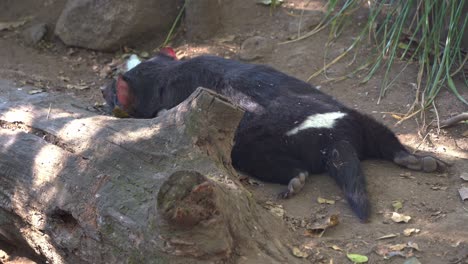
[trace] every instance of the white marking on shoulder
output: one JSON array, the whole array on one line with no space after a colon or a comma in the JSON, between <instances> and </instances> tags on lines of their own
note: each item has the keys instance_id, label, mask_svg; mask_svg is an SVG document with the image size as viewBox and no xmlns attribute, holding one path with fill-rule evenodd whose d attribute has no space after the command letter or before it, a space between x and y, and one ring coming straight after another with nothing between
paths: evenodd
<instances>
[{"instance_id":1,"label":"white marking on shoulder","mask_svg":"<svg viewBox=\"0 0 468 264\"><path fill-rule=\"evenodd\" d=\"M328 113L318 114L311 115L304 120L301 124L287 132L286 134L287 136L291 136L296 134L301 131L304 130L311 128L326 128L330 129L333 128L337 120L342 118L347 115L345 114L347 113L339 112L332 112Z\"/></svg>"}]
</instances>

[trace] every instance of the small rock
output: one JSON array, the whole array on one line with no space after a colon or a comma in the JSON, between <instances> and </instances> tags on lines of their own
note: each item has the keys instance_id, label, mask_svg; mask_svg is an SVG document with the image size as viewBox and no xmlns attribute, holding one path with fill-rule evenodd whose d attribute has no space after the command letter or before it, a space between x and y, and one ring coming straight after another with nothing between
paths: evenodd
<instances>
[{"instance_id":1,"label":"small rock","mask_svg":"<svg viewBox=\"0 0 468 264\"><path fill-rule=\"evenodd\" d=\"M23 35L23 36L25 40L28 44L33 45L37 44L43 38L47 32L47 26L45 23L41 23L32 26L24 30Z\"/></svg>"},{"instance_id":2,"label":"small rock","mask_svg":"<svg viewBox=\"0 0 468 264\"><path fill-rule=\"evenodd\" d=\"M240 54L240 59L248 61L253 60L264 57L268 55L274 50L275 44L272 40L259 36L256 36L249 38L244 41L241 46Z\"/></svg>"},{"instance_id":3,"label":"small rock","mask_svg":"<svg viewBox=\"0 0 468 264\"><path fill-rule=\"evenodd\" d=\"M461 198L463 201L468 199L468 187L463 187L458 190Z\"/></svg>"},{"instance_id":4,"label":"small rock","mask_svg":"<svg viewBox=\"0 0 468 264\"><path fill-rule=\"evenodd\" d=\"M55 33L66 45L98 50L106 50L111 51L120 49L121 47L139 43L150 38L164 39L172 26L180 10L180 1L148 0L135 0L131 1L121 0L68 0L57 21L55 27Z\"/></svg>"},{"instance_id":5,"label":"small rock","mask_svg":"<svg viewBox=\"0 0 468 264\"><path fill-rule=\"evenodd\" d=\"M460 177L462 179L465 181L468 181L468 173L466 172L465 172L461 174Z\"/></svg>"}]
</instances>

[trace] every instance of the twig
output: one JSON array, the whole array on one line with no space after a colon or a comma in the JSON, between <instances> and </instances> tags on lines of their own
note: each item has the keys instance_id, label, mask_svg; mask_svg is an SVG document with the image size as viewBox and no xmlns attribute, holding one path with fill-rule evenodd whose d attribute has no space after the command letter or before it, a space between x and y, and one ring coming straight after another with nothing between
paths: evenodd
<instances>
[{"instance_id":1,"label":"twig","mask_svg":"<svg viewBox=\"0 0 468 264\"><path fill-rule=\"evenodd\" d=\"M51 111L51 104L50 102L49 107L47 115L47 118L45 119L49 120L49 116Z\"/></svg>"},{"instance_id":2,"label":"twig","mask_svg":"<svg viewBox=\"0 0 468 264\"><path fill-rule=\"evenodd\" d=\"M460 65L459 68L458 68L452 73L449 75L453 77L454 76L460 71L464 68L465 64L468 60L468 52L467 54L466 52L465 57L463 61Z\"/></svg>"},{"instance_id":3,"label":"twig","mask_svg":"<svg viewBox=\"0 0 468 264\"><path fill-rule=\"evenodd\" d=\"M435 111L437 122L437 134L441 133L440 132L440 120L437 108L436 109L435 101L432 101L432 104Z\"/></svg>"},{"instance_id":4,"label":"twig","mask_svg":"<svg viewBox=\"0 0 468 264\"><path fill-rule=\"evenodd\" d=\"M184 3L181 8L174 22L173 23L171 28L165 40L161 46L162 47L163 47L167 46L173 35L173 32L176 26L181 18L181 17L184 12L187 3L185 0Z\"/></svg>"},{"instance_id":5,"label":"twig","mask_svg":"<svg viewBox=\"0 0 468 264\"><path fill-rule=\"evenodd\" d=\"M311 0L310 0L306 3L305 3L301 11L299 22L298 29L297 38L300 38L301 34L301 28L303 20L304 12L307 6L310 4Z\"/></svg>"},{"instance_id":6,"label":"twig","mask_svg":"<svg viewBox=\"0 0 468 264\"><path fill-rule=\"evenodd\" d=\"M468 119L468 112L464 112L466 113L462 113L441 122L440 123L440 127L443 128L451 126L462 121L467 121Z\"/></svg>"},{"instance_id":7,"label":"twig","mask_svg":"<svg viewBox=\"0 0 468 264\"><path fill-rule=\"evenodd\" d=\"M425 136L424 136L422 140L414 150L412 153L413 154L415 154L419 149L419 148L424 142L429 134L429 132L427 132Z\"/></svg>"}]
</instances>

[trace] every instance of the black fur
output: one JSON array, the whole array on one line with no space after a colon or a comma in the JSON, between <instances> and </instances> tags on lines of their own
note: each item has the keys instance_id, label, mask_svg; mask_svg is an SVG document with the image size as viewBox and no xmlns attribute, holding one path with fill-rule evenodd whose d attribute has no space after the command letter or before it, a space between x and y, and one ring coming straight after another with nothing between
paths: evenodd
<instances>
[{"instance_id":1,"label":"black fur","mask_svg":"<svg viewBox=\"0 0 468 264\"><path fill-rule=\"evenodd\" d=\"M235 144L232 151L232 161L235 168L259 179L271 182L286 184L301 172L318 173L327 171L344 191L347 200L358 217L364 220L369 216L369 204L365 184L365 180L360 167L360 159L377 158L393 161L397 158L404 160L398 164L405 166L410 155L390 130L373 119L347 107L307 83L287 75L267 66L248 64L212 56L201 56L183 62L161 54L143 63L123 75L123 79L130 87L135 100L127 110L130 116L138 118L151 118L156 116L159 111L171 108L182 102L198 87L206 87L226 96L246 111L235 136ZM287 135L288 131L297 126L312 114L339 112L347 114L342 118L337 120L333 128L310 128L293 135ZM122 103L115 98L115 82L106 88L103 94L111 108Z\"/></svg>"}]
</instances>

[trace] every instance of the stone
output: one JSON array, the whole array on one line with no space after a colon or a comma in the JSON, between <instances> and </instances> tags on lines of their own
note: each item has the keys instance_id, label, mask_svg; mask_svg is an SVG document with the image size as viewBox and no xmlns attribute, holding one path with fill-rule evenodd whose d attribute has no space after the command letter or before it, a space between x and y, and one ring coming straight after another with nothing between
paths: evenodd
<instances>
[{"instance_id":1,"label":"stone","mask_svg":"<svg viewBox=\"0 0 468 264\"><path fill-rule=\"evenodd\" d=\"M240 53L239 55L241 60L249 61L257 59L262 58L272 53L275 47L274 41L260 36L256 36L249 38L244 41L241 46Z\"/></svg>"},{"instance_id":2,"label":"stone","mask_svg":"<svg viewBox=\"0 0 468 264\"><path fill-rule=\"evenodd\" d=\"M97 50L112 51L126 45L132 45L157 38L163 40L167 35L179 12L181 6L179 0L175 1L153 0L136 0L132 1L118 0L68 0L68 1L56 24L55 33L66 45L75 46Z\"/></svg>"},{"instance_id":3,"label":"stone","mask_svg":"<svg viewBox=\"0 0 468 264\"><path fill-rule=\"evenodd\" d=\"M47 26L45 23L41 23L29 27L23 31L23 37L26 43L33 45L37 44L40 40L42 40L47 32Z\"/></svg>"}]
</instances>

